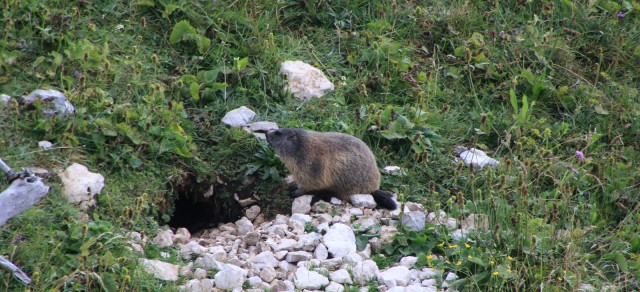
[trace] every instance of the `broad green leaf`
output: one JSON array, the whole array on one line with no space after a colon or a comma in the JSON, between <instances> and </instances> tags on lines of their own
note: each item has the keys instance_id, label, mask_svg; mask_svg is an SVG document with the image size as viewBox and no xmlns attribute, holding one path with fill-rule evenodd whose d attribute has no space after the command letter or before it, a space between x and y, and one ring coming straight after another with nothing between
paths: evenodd
<instances>
[{"instance_id":1,"label":"broad green leaf","mask_svg":"<svg viewBox=\"0 0 640 292\"><path fill-rule=\"evenodd\" d=\"M195 38L198 49L198 50L201 54L205 54L207 51L211 43L211 40L205 37L200 35L196 35Z\"/></svg>"},{"instance_id":2,"label":"broad green leaf","mask_svg":"<svg viewBox=\"0 0 640 292\"><path fill-rule=\"evenodd\" d=\"M173 4L167 4L165 8L165 10L162 15L163 18L168 18L176 9L181 8L177 5Z\"/></svg>"},{"instance_id":3,"label":"broad green leaf","mask_svg":"<svg viewBox=\"0 0 640 292\"><path fill-rule=\"evenodd\" d=\"M247 57L240 59L236 59L236 69L237 71L241 71L245 69L247 66L249 60L248 57Z\"/></svg>"},{"instance_id":4,"label":"broad green leaf","mask_svg":"<svg viewBox=\"0 0 640 292\"><path fill-rule=\"evenodd\" d=\"M519 111L519 109L516 95L514 90L512 89L510 89L510 100L513 110L514 108L514 112L516 115Z\"/></svg>"},{"instance_id":5,"label":"broad green leaf","mask_svg":"<svg viewBox=\"0 0 640 292\"><path fill-rule=\"evenodd\" d=\"M185 39L197 34L197 32L195 28L191 26L187 20L183 20L179 22L174 26L169 38L170 44L174 44Z\"/></svg>"},{"instance_id":6,"label":"broad green leaf","mask_svg":"<svg viewBox=\"0 0 640 292\"><path fill-rule=\"evenodd\" d=\"M193 100L197 101L200 99L199 90L199 84L195 82L193 82L192 84L191 82L189 89L191 96Z\"/></svg>"}]
</instances>

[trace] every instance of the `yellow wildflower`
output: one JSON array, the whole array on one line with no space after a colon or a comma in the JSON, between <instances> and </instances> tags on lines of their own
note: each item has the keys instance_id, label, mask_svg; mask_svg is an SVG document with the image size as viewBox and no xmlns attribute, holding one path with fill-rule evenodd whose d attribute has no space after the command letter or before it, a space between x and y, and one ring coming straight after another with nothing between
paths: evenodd
<instances>
[{"instance_id":1,"label":"yellow wildflower","mask_svg":"<svg viewBox=\"0 0 640 292\"><path fill-rule=\"evenodd\" d=\"M449 245L448 247L452 249L455 248L459 247L458 246L454 244L455 245Z\"/></svg>"},{"instance_id":2,"label":"yellow wildflower","mask_svg":"<svg viewBox=\"0 0 640 292\"><path fill-rule=\"evenodd\" d=\"M496 271L492 273L495 277L496 276L500 273Z\"/></svg>"},{"instance_id":3,"label":"yellow wildflower","mask_svg":"<svg viewBox=\"0 0 640 292\"><path fill-rule=\"evenodd\" d=\"M471 246L467 243L465 243L465 246L466 248L470 248Z\"/></svg>"},{"instance_id":4,"label":"yellow wildflower","mask_svg":"<svg viewBox=\"0 0 640 292\"><path fill-rule=\"evenodd\" d=\"M433 255L427 255L426 258L429 262L433 257Z\"/></svg>"},{"instance_id":5,"label":"yellow wildflower","mask_svg":"<svg viewBox=\"0 0 640 292\"><path fill-rule=\"evenodd\" d=\"M509 256L506 258L510 261L511 261L514 259L510 256Z\"/></svg>"},{"instance_id":6,"label":"yellow wildflower","mask_svg":"<svg viewBox=\"0 0 640 292\"><path fill-rule=\"evenodd\" d=\"M443 247L445 243L443 242L440 243L436 246L440 247Z\"/></svg>"},{"instance_id":7,"label":"yellow wildflower","mask_svg":"<svg viewBox=\"0 0 640 292\"><path fill-rule=\"evenodd\" d=\"M492 259L490 262L491 265L494 265L495 263Z\"/></svg>"},{"instance_id":8,"label":"yellow wildflower","mask_svg":"<svg viewBox=\"0 0 640 292\"><path fill-rule=\"evenodd\" d=\"M456 265L460 265L463 263L461 261L457 261L456 264Z\"/></svg>"},{"instance_id":9,"label":"yellow wildflower","mask_svg":"<svg viewBox=\"0 0 640 292\"><path fill-rule=\"evenodd\" d=\"M513 272L509 269L505 272L509 273Z\"/></svg>"},{"instance_id":10,"label":"yellow wildflower","mask_svg":"<svg viewBox=\"0 0 640 292\"><path fill-rule=\"evenodd\" d=\"M468 259L471 259L474 258L470 255L468 255Z\"/></svg>"}]
</instances>

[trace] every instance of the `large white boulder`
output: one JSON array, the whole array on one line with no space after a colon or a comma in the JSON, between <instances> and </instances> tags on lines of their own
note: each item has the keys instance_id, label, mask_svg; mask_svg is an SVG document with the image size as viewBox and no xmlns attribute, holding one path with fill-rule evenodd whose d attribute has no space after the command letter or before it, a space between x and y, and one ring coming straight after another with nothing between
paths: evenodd
<instances>
[{"instance_id":1,"label":"large white boulder","mask_svg":"<svg viewBox=\"0 0 640 292\"><path fill-rule=\"evenodd\" d=\"M281 73L287 76L288 84L288 89L293 95L297 99L305 100L313 98L317 98L323 96L326 92L334 90L335 87L333 83L326 78L322 71L312 66L301 61L286 61L281 64Z\"/></svg>"}]
</instances>

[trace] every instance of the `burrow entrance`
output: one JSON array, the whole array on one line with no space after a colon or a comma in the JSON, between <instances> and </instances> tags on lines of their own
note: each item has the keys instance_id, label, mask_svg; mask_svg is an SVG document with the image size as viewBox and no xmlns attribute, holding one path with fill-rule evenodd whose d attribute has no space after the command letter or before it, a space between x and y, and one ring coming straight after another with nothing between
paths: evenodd
<instances>
[{"instance_id":1,"label":"burrow entrance","mask_svg":"<svg viewBox=\"0 0 640 292\"><path fill-rule=\"evenodd\" d=\"M197 178L191 174L186 174L177 181L172 182L169 187L174 199L174 210L168 225L173 228L187 228L192 235L204 229L217 227L219 223L223 223L234 222L240 219L244 213L243 209L233 197L232 195L222 196L221 191L216 187L216 183L205 181L198 182Z\"/></svg>"}]
</instances>

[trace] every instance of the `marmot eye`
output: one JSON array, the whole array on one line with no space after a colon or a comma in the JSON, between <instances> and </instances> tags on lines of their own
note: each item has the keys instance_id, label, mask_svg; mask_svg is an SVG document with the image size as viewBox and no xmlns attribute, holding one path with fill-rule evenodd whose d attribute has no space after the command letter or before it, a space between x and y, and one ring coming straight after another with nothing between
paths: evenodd
<instances>
[{"instance_id":1,"label":"marmot eye","mask_svg":"<svg viewBox=\"0 0 640 292\"><path fill-rule=\"evenodd\" d=\"M281 131L276 130L274 134L277 136L278 136L282 135Z\"/></svg>"}]
</instances>

